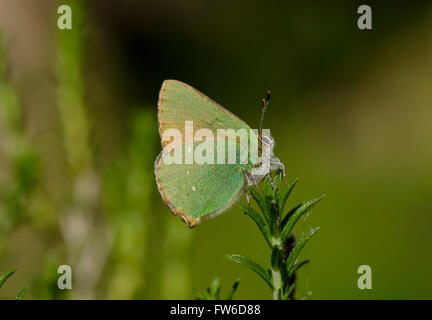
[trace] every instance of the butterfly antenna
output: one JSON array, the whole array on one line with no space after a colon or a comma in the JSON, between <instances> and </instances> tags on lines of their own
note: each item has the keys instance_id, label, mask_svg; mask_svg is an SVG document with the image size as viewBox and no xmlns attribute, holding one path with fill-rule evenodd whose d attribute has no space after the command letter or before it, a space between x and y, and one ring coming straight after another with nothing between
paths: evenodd
<instances>
[{"instance_id":1,"label":"butterfly antenna","mask_svg":"<svg viewBox=\"0 0 432 320\"><path fill-rule=\"evenodd\" d=\"M266 110L268 106L270 100L271 94L270 90L268 90L265 99L262 99L262 111L259 128L259 136L261 136L262 132L263 123Z\"/></svg>"}]
</instances>

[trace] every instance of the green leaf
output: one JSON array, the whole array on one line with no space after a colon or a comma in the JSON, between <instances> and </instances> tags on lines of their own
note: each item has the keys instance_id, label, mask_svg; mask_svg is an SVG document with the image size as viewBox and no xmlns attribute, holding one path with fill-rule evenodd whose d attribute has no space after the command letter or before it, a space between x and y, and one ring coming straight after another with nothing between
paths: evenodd
<instances>
[{"instance_id":1,"label":"green leaf","mask_svg":"<svg viewBox=\"0 0 432 320\"><path fill-rule=\"evenodd\" d=\"M247 267L256 273L268 284L271 289L273 289L273 286L272 281L265 269L262 267L257 263L247 257L239 255L233 254L232 255L228 255L228 256L233 262L241 264Z\"/></svg>"},{"instance_id":2,"label":"green leaf","mask_svg":"<svg viewBox=\"0 0 432 320\"><path fill-rule=\"evenodd\" d=\"M264 264L264 269L266 270L267 274L267 275L270 279L272 277L272 273L270 264L268 260L264 260L263 266Z\"/></svg>"},{"instance_id":3,"label":"green leaf","mask_svg":"<svg viewBox=\"0 0 432 320\"><path fill-rule=\"evenodd\" d=\"M309 201L300 206L292 215L288 220L282 230L281 235L282 243L284 243L289 236L296 223L300 218L303 215L307 212L318 202L325 197L324 196L324 195L320 197Z\"/></svg>"},{"instance_id":4,"label":"green leaf","mask_svg":"<svg viewBox=\"0 0 432 320\"><path fill-rule=\"evenodd\" d=\"M241 279L239 277L234 283L230 291L227 296L226 300L232 300L234 294L238 287L239 283Z\"/></svg>"},{"instance_id":5,"label":"green leaf","mask_svg":"<svg viewBox=\"0 0 432 320\"><path fill-rule=\"evenodd\" d=\"M274 191L273 187L271 183L271 176L269 175L268 174L264 181L263 193L264 195L267 210L269 215L268 214L269 219L268 222L270 229L270 234L274 234L277 229L276 222L278 214L277 210L275 210L275 204L277 204L277 202L274 197Z\"/></svg>"},{"instance_id":6,"label":"green leaf","mask_svg":"<svg viewBox=\"0 0 432 320\"><path fill-rule=\"evenodd\" d=\"M22 300L25 295L27 291L27 289L25 288L22 290L21 290L15 298L15 300Z\"/></svg>"},{"instance_id":7,"label":"green leaf","mask_svg":"<svg viewBox=\"0 0 432 320\"><path fill-rule=\"evenodd\" d=\"M278 238L279 233L280 213L279 215L278 206L276 202L272 202L270 201L269 205L268 203L269 209L269 222L270 232L272 235L276 235Z\"/></svg>"},{"instance_id":8,"label":"green leaf","mask_svg":"<svg viewBox=\"0 0 432 320\"><path fill-rule=\"evenodd\" d=\"M278 247L277 246L273 247L271 255L271 263L272 269L277 271L281 269L280 268L283 262L282 254L282 250Z\"/></svg>"},{"instance_id":9,"label":"green leaf","mask_svg":"<svg viewBox=\"0 0 432 320\"><path fill-rule=\"evenodd\" d=\"M195 289L196 288L192 288L192 290L196 300L206 300L203 294Z\"/></svg>"},{"instance_id":10,"label":"green leaf","mask_svg":"<svg viewBox=\"0 0 432 320\"><path fill-rule=\"evenodd\" d=\"M273 181L274 188L273 197L275 199L279 199L279 195L281 179L282 175L281 171L279 169L276 174Z\"/></svg>"},{"instance_id":11,"label":"green leaf","mask_svg":"<svg viewBox=\"0 0 432 320\"><path fill-rule=\"evenodd\" d=\"M289 267L288 274L288 279L289 279L303 266L309 263L309 260L305 260L301 262L296 264L290 268Z\"/></svg>"},{"instance_id":12,"label":"green leaf","mask_svg":"<svg viewBox=\"0 0 432 320\"><path fill-rule=\"evenodd\" d=\"M196 295L196 300L211 300L211 299L207 291L205 290L204 292L200 293L201 292L196 292L197 296Z\"/></svg>"},{"instance_id":13,"label":"green leaf","mask_svg":"<svg viewBox=\"0 0 432 320\"><path fill-rule=\"evenodd\" d=\"M295 283L293 283L287 290L284 294L282 298L284 300L288 300L290 295L293 291L295 287Z\"/></svg>"},{"instance_id":14,"label":"green leaf","mask_svg":"<svg viewBox=\"0 0 432 320\"><path fill-rule=\"evenodd\" d=\"M250 193L257 203L260 208L267 223L269 223L269 215L270 215L265 198L257 191L257 189L250 187L249 189Z\"/></svg>"},{"instance_id":15,"label":"green leaf","mask_svg":"<svg viewBox=\"0 0 432 320\"><path fill-rule=\"evenodd\" d=\"M268 197L272 198L273 196L273 187L271 183L271 178L268 174L264 180L263 192L265 197L267 198Z\"/></svg>"},{"instance_id":16,"label":"green leaf","mask_svg":"<svg viewBox=\"0 0 432 320\"><path fill-rule=\"evenodd\" d=\"M285 261L284 260L280 268L281 277L284 289L286 287L289 279L288 276L288 272L287 270Z\"/></svg>"},{"instance_id":17,"label":"green leaf","mask_svg":"<svg viewBox=\"0 0 432 320\"><path fill-rule=\"evenodd\" d=\"M213 298L218 300L219 299L219 295L221 286L220 279L219 277L216 277L212 282L210 286L210 296Z\"/></svg>"},{"instance_id":18,"label":"green leaf","mask_svg":"<svg viewBox=\"0 0 432 320\"><path fill-rule=\"evenodd\" d=\"M281 194L280 192L279 201L279 210L282 215L286 201L299 179L297 178L287 186L287 187Z\"/></svg>"},{"instance_id":19,"label":"green leaf","mask_svg":"<svg viewBox=\"0 0 432 320\"><path fill-rule=\"evenodd\" d=\"M305 233L302 237L296 244L289 255L286 261L286 265L289 271L303 248L306 244L311 238L319 229L319 227L318 227L314 229L312 229L308 232Z\"/></svg>"},{"instance_id":20,"label":"green leaf","mask_svg":"<svg viewBox=\"0 0 432 320\"><path fill-rule=\"evenodd\" d=\"M293 208L286 214L281 223L281 228L282 230L284 226L285 226L289 219L294 213L302 204L299 204Z\"/></svg>"},{"instance_id":21,"label":"green leaf","mask_svg":"<svg viewBox=\"0 0 432 320\"><path fill-rule=\"evenodd\" d=\"M270 248L272 247L271 242L271 237L270 232L268 227L260 215L251 207L244 204L240 202L237 202L238 206L254 221L260 230Z\"/></svg>"},{"instance_id":22,"label":"green leaf","mask_svg":"<svg viewBox=\"0 0 432 320\"><path fill-rule=\"evenodd\" d=\"M5 283L7 279L15 273L17 269L14 269L10 271L5 273L1 276L0 277L0 286L1 288L4 283Z\"/></svg>"}]
</instances>

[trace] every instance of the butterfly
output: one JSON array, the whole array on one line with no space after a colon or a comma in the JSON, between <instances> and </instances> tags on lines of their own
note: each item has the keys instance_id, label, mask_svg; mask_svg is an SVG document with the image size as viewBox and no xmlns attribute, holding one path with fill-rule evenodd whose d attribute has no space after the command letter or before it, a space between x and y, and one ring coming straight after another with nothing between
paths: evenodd
<instances>
[{"instance_id":1,"label":"butterfly","mask_svg":"<svg viewBox=\"0 0 432 320\"><path fill-rule=\"evenodd\" d=\"M262 130L264 115L270 99L270 91L262 102L263 108L259 131L253 130L242 120L199 91L185 83L175 80L165 80L160 90L158 105L158 126L163 150L155 160L155 173L157 186L163 200L171 210L174 215L180 217L191 228L200 223L202 219L212 217L226 211L245 192L249 203L249 197L247 191L249 186L256 186L268 175L271 179L270 171L281 170L285 178L284 164L272 153L275 143L269 130ZM235 162L225 162L226 158L222 159L225 164L214 161L200 162L188 162L184 160L188 154L195 155L199 147L200 141L196 141L196 135L189 139L185 138L188 134L187 124L193 124L193 129L197 133L205 130L212 136L207 136L206 147L211 143L219 143L221 140L218 134L221 130L233 129L237 132L247 132L247 143L236 137L229 136L227 145L231 143L236 146L235 153ZM166 160L176 153L181 156L182 163ZM206 149L210 160L216 159L216 154L210 149ZM267 164L263 166L265 155L269 160ZM241 157L246 154L246 161L239 161ZM167 139L166 132L170 132L172 136ZM220 150L227 150L225 143Z\"/></svg>"}]
</instances>

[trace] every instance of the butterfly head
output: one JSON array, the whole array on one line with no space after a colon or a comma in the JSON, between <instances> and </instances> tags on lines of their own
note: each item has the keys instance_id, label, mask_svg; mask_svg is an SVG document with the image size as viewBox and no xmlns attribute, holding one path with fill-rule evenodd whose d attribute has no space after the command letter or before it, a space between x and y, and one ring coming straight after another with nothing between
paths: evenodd
<instances>
[{"instance_id":1,"label":"butterfly head","mask_svg":"<svg viewBox=\"0 0 432 320\"><path fill-rule=\"evenodd\" d=\"M272 150L275 144L275 141L273 137L270 133L267 135L262 135L260 138L263 145L263 146L268 147Z\"/></svg>"},{"instance_id":2,"label":"butterfly head","mask_svg":"<svg viewBox=\"0 0 432 320\"><path fill-rule=\"evenodd\" d=\"M271 135L270 130L264 130L265 132L261 135L259 136L259 140L260 142L258 147L259 153L261 156L263 154L264 150L268 150L270 154L270 156L273 156L274 152L273 151L275 144L275 140L273 136Z\"/></svg>"}]
</instances>

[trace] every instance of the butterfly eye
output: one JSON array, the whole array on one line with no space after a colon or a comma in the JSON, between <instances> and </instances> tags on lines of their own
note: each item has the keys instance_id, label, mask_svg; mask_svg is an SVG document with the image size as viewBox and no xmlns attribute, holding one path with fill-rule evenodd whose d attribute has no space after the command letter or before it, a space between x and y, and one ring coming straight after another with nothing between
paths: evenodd
<instances>
[{"instance_id":1,"label":"butterfly eye","mask_svg":"<svg viewBox=\"0 0 432 320\"><path fill-rule=\"evenodd\" d=\"M270 141L269 137L265 136L262 136L261 139L263 143L268 145L269 143L270 145Z\"/></svg>"}]
</instances>

